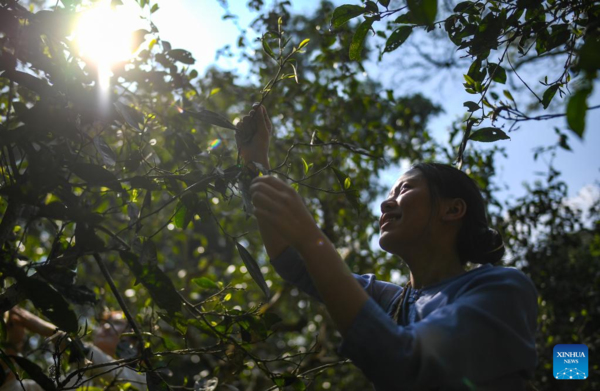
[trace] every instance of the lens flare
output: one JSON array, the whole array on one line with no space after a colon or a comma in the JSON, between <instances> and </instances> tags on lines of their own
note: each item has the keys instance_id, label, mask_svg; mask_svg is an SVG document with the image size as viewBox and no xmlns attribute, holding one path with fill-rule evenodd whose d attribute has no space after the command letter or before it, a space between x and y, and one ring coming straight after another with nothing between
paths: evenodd
<instances>
[{"instance_id":1,"label":"lens flare","mask_svg":"<svg viewBox=\"0 0 600 391\"><path fill-rule=\"evenodd\" d=\"M208 150L210 151L214 150L220 146L222 142L221 139L214 139L209 145Z\"/></svg>"},{"instance_id":2,"label":"lens flare","mask_svg":"<svg viewBox=\"0 0 600 391\"><path fill-rule=\"evenodd\" d=\"M110 86L111 68L113 64L127 60L133 56L133 33L136 29L141 28L138 15L134 6L130 5L124 5L112 8L110 0L101 0L94 7L82 13L78 21L74 34L74 39L79 49L81 56L90 60L97 64L98 70L98 83L104 91Z\"/></svg>"}]
</instances>

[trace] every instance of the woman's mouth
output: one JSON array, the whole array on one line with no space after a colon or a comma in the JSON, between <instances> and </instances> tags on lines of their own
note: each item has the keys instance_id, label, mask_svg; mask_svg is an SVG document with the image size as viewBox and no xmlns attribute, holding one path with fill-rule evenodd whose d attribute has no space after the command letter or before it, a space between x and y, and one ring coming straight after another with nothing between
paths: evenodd
<instances>
[{"instance_id":1,"label":"woman's mouth","mask_svg":"<svg viewBox=\"0 0 600 391\"><path fill-rule=\"evenodd\" d=\"M395 222L400 220L401 216L393 215L386 215L388 216L384 216L380 229L382 232L385 228L389 228L389 226Z\"/></svg>"}]
</instances>

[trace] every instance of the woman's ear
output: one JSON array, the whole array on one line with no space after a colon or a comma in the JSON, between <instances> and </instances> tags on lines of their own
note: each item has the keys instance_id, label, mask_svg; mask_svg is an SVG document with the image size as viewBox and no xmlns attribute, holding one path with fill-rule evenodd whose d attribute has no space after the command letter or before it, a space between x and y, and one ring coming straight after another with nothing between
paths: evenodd
<instances>
[{"instance_id":1,"label":"woman's ear","mask_svg":"<svg viewBox=\"0 0 600 391\"><path fill-rule=\"evenodd\" d=\"M453 198L444 200L442 204L442 221L448 222L457 221L461 219L465 216L467 210L467 206L465 202L462 198Z\"/></svg>"}]
</instances>

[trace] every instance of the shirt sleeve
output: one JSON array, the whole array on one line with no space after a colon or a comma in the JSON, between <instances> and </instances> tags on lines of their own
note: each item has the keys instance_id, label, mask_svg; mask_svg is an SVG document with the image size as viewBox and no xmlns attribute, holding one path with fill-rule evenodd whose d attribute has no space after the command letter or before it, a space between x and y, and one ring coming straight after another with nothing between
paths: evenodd
<instances>
[{"instance_id":1,"label":"shirt sleeve","mask_svg":"<svg viewBox=\"0 0 600 391\"><path fill-rule=\"evenodd\" d=\"M445 386L464 388L470 385L494 384L494 379L520 379L531 375L537 363L534 334L536 330L537 314L537 292L531 280L518 270L503 268L502 272L476 277L465 284L463 291L453 302L435 310L420 321L404 327L396 325L372 299L366 302L345 336L339 352L351 359L380 390L409 390Z\"/></svg>"},{"instance_id":2,"label":"shirt sleeve","mask_svg":"<svg viewBox=\"0 0 600 391\"><path fill-rule=\"evenodd\" d=\"M114 383L120 384L123 383L130 383L136 389L141 390L146 388L146 380L145 375L141 374L126 366L108 365L103 367L92 368L84 372L85 378L93 378L93 381L98 377L107 384ZM87 357L91 362L91 366L102 364L109 364L113 362L114 358L104 352L91 343L88 347L90 348ZM67 385L71 387L82 381L76 377L70 380ZM90 382L86 382L83 386L90 387ZM96 380L93 384L100 384Z\"/></svg>"},{"instance_id":3,"label":"shirt sleeve","mask_svg":"<svg viewBox=\"0 0 600 391\"><path fill-rule=\"evenodd\" d=\"M296 250L292 247L287 247L280 255L271 260L271 262L275 270L286 282L290 283L320 301L322 301L305 266L304 261ZM383 311L388 311L391 304L403 289L398 285L386 282L378 281L373 273L364 275L352 274L356 280Z\"/></svg>"}]
</instances>

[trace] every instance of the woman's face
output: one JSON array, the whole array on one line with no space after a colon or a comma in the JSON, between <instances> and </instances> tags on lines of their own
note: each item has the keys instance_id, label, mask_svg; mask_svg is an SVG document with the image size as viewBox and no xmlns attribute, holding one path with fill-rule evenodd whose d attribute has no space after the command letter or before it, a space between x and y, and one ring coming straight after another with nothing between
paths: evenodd
<instances>
[{"instance_id":1,"label":"woman's face","mask_svg":"<svg viewBox=\"0 0 600 391\"><path fill-rule=\"evenodd\" d=\"M93 337L93 343L100 349L111 356L115 356L117 344L118 344L121 334L127 330L127 324L126 320L118 316L113 316L101 324L94 330Z\"/></svg>"},{"instance_id":2,"label":"woman's face","mask_svg":"<svg viewBox=\"0 0 600 391\"><path fill-rule=\"evenodd\" d=\"M430 226L432 215L431 197L428 184L422 173L416 169L412 169L403 174L392 188L386 200L381 204L380 233L380 247L386 251L400 256L412 247L426 244L423 240L429 236L425 234Z\"/></svg>"}]
</instances>

